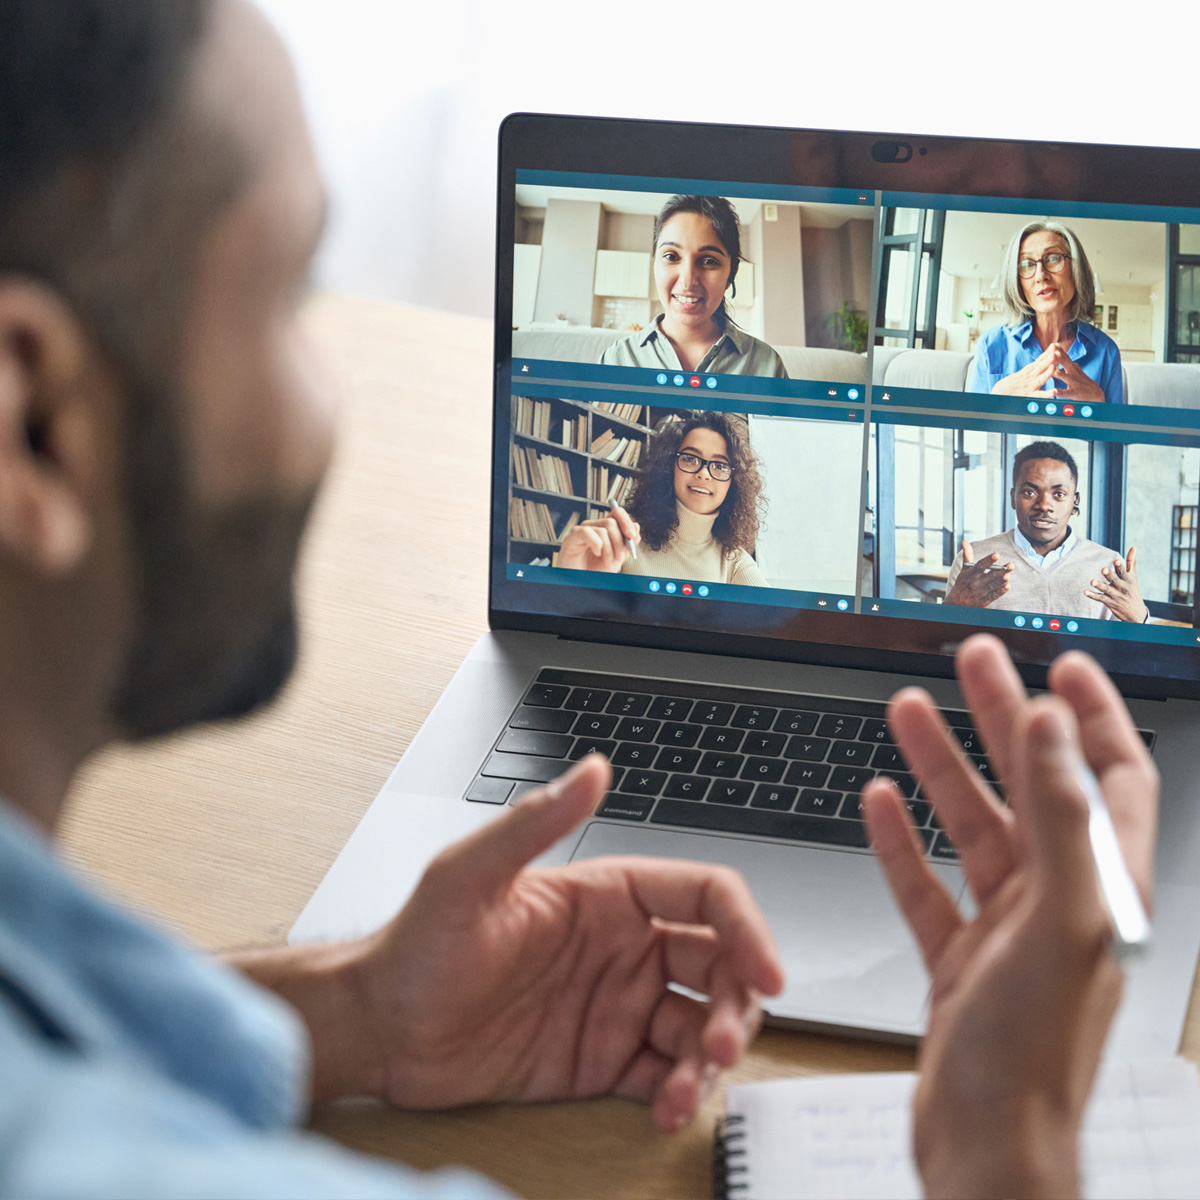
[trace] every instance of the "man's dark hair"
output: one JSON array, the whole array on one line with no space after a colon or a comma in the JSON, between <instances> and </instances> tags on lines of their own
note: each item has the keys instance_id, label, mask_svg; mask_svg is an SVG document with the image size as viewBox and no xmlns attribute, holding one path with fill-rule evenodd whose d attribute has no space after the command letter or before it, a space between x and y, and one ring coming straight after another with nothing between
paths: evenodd
<instances>
[{"instance_id":1,"label":"man's dark hair","mask_svg":"<svg viewBox=\"0 0 1200 1200\"><path fill-rule=\"evenodd\" d=\"M677 194L671 197L663 206L656 218L653 235L652 251L656 253L663 226L674 216L681 213L694 213L709 220L719 240L729 256L730 268L727 286L732 286L736 295L735 279L739 264L742 259L738 218L735 210L729 200L718 196ZM722 325L729 319L723 298L715 316Z\"/></svg>"},{"instance_id":2,"label":"man's dark hair","mask_svg":"<svg viewBox=\"0 0 1200 1200\"><path fill-rule=\"evenodd\" d=\"M1071 454L1062 446L1055 442L1044 440L1033 442L1018 451L1014 459L1012 485L1014 489L1018 484L1024 464L1031 460L1048 459L1060 462L1067 466L1071 474L1074 485L1078 486L1079 475L1076 463Z\"/></svg>"}]
</instances>

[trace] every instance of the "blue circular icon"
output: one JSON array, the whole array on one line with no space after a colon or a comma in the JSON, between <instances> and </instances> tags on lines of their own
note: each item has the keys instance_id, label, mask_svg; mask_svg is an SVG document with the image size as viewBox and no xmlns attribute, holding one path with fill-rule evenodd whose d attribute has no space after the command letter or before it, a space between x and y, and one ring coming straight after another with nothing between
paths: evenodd
<instances>
[{"instance_id":1,"label":"blue circular icon","mask_svg":"<svg viewBox=\"0 0 1200 1200\"><path fill-rule=\"evenodd\" d=\"M1057 405L1053 403L1047 403L1045 406L1045 413L1052 416L1058 412Z\"/></svg>"},{"instance_id":2,"label":"blue circular icon","mask_svg":"<svg viewBox=\"0 0 1200 1200\"><path fill-rule=\"evenodd\" d=\"M656 377L657 384L664 385L668 382L668 376L664 373L659 373Z\"/></svg>"},{"instance_id":3,"label":"blue circular icon","mask_svg":"<svg viewBox=\"0 0 1200 1200\"><path fill-rule=\"evenodd\" d=\"M684 382L684 377L681 375L675 375L673 379L674 386L683 386Z\"/></svg>"},{"instance_id":4,"label":"blue circular icon","mask_svg":"<svg viewBox=\"0 0 1200 1200\"><path fill-rule=\"evenodd\" d=\"M705 585L700 585L698 589L698 594L702 597L706 597L709 593L709 588Z\"/></svg>"},{"instance_id":5,"label":"blue circular icon","mask_svg":"<svg viewBox=\"0 0 1200 1200\"><path fill-rule=\"evenodd\" d=\"M1027 411L1032 414L1035 414L1039 412L1040 408L1039 404L1035 401L1032 401L1027 404Z\"/></svg>"},{"instance_id":6,"label":"blue circular icon","mask_svg":"<svg viewBox=\"0 0 1200 1200\"><path fill-rule=\"evenodd\" d=\"M706 380L706 386L711 389L715 389L717 386L717 380L711 377Z\"/></svg>"},{"instance_id":7,"label":"blue circular icon","mask_svg":"<svg viewBox=\"0 0 1200 1200\"><path fill-rule=\"evenodd\" d=\"M1038 629L1042 628L1044 622L1042 618L1038 617L1034 617L1031 621L1032 628Z\"/></svg>"},{"instance_id":8,"label":"blue circular icon","mask_svg":"<svg viewBox=\"0 0 1200 1200\"><path fill-rule=\"evenodd\" d=\"M841 611L846 611L848 608L848 602L845 598L837 600L837 608Z\"/></svg>"},{"instance_id":9,"label":"blue circular icon","mask_svg":"<svg viewBox=\"0 0 1200 1200\"><path fill-rule=\"evenodd\" d=\"M848 398L852 401L859 399L859 392L857 388L850 388L847 393Z\"/></svg>"},{"instance_id":10,"label":"blue circular icon","mask_svg":"<svg viewBox=\"0 0 1200 1200\"><path fill-rule=\"evenodd\" d=\"M676 584L672 582L668 582L665 586L666 593L673 594L677 589Z\"/></svg>"},{"instance_id":11,"label":"blue circular icon","mask_svg":"<svg viewBox=\"0 0 1200 1200\"><path fill-rule=\"evenodd\" d=\"M1090 418L1093 414L1093 410L1090 405L1082 406L1079 411L1080 415L1085 418Z\"/></svg>"},{"instance_id":12,"label":"blue circular icon","mask_svg":"<svg viewBox=\"0 0 1200 1200\"><path fill-rule=\"evenodd\" d=\"M1026 622L1026 617L1019 615L1014 618L1014 625L1017 627L1023 627Z\"/></svg>"},{"instance_id":13,"label":"blue circular icon","mask_svg":"<svg viewBox=\"0 0 1200 1200\"><path fill-rule=\"evenodd\" d=\"M1067 621L1066 627L1067 631L1073 633L1078 631L1078 622L1074 620Z\"/></svg>"},{"instance_id":14,"label":"blue circular icon","mask_svg":"<svg viewBox=\"0 0 1200 1200\"><path fill-rule=\"evenodd\" d=\"M648 585L651 592L655 592L659 591L660 587L660 583L656 580L652 580Z\"/></svg>"}]
</instances>

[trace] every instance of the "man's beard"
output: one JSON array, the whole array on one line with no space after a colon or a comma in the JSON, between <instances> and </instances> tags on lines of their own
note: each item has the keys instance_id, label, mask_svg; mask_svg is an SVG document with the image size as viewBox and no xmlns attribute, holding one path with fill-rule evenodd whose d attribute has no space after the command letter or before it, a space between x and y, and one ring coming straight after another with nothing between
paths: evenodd
<instances>
[{"instance_id":1,"label":"man's beard","mask_svg":"<svg viewBox=\"0 0 1200 1200\"><path fill-rule=\"evenodd\" d=\"M187 460L174 418L179 408L168 399L142 396L134 407L147 421L132 437L129 458L129 510L140 589L139 617L112 711L123 736L136 740L161 735L198 723L241 716L270 701L287 681L296 660L298 639L293 580L298 547L317 489L293 498L263 495L246 499L219 512L202 512L187 486Z\"/></svg>"}]
</instances>

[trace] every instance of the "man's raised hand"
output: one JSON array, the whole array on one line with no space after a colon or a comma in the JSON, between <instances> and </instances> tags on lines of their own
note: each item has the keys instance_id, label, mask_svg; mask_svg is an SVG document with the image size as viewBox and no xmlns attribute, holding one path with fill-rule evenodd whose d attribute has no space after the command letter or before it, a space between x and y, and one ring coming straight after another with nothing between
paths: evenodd
<instances>
[{"instance_id":1,"label":"man's raised hand","mask_svg":"<svg viewBox=\"0 0 1200 1200\"><path fill-rule=\"evenodd\" d=\"M970 543L964 538L961 544L963 560L954 584L947 592L944 603L974 607L986 607L1010 590L1010 577L1014 567L1011 562L999 566L999 553L993 552L977 563Z\"/></svg>"}]
</instances>

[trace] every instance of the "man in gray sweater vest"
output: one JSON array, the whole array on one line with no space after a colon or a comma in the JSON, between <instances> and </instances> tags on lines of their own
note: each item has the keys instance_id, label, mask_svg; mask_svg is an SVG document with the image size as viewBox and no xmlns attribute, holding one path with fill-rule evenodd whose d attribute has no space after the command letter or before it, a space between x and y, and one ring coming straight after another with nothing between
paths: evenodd
<instances>
[{"instance_id":1,"label":"man in gray sweater vest","mask_svg":"<svg viewBox=\"0 0 1200 1200\"><path fill-rule=\"evenodd\" d=\"M1016 454L1010 502L1016 514L1016 528L975 543L974 547L964 539L948 575L945 604L1144 623L1150 615L1142 598L1136 570L1136 549L1131 546L1126 557L1074 533L1068 522L1071 516L1079 516L1078 471L1072 455L1056 442L1038 440Z\"/></svg>"}]
</instances>

